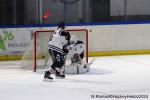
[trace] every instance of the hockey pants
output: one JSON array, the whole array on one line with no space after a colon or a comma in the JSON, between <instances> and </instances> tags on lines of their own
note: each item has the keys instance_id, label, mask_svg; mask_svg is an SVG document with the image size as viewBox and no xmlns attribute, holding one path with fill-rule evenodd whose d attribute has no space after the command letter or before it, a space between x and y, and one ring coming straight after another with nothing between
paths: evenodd
<instances>
[{"instance_id":1,"label":"hockey pants","mask_svg":"<svg viewBox=\"0 0 150 100\"><path fill-rule=\"evenodd\" d=\"M54 50L50 49L49 50L49 54L51 55L53 63L51 66L52 69L55 70L57 69L55 68L60 68L61 69L64 64L65 58L63 54Z\"/></svg>"}]
</instances>

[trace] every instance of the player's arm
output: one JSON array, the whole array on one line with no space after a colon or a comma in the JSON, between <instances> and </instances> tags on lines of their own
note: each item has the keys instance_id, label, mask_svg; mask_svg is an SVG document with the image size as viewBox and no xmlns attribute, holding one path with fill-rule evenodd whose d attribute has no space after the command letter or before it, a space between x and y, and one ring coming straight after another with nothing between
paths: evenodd
<instances>
[{"instance_id":1,"label":"player's arm","mask_svg":"<svg viewBox=\"0 0 150 100\"><path fill-rule=\"evenodd\" d=\"M64 53L68 53L69 51L67 48L68 44L69 46L70 37L70 33L65 31L62 31L60 35L66 38L64 38L63 47L63 51Z\"/></svg>"},{"instance_id":2,"label":"player's arm","mask_svg":"<svg viewBox=\"0 0 150 100\"><path fill-rule=\"evenodd\" d=\"M69 53L69 51L67 47L67 44L63 46L63 51L65 54Z\"/></svg>"}]
</instances>

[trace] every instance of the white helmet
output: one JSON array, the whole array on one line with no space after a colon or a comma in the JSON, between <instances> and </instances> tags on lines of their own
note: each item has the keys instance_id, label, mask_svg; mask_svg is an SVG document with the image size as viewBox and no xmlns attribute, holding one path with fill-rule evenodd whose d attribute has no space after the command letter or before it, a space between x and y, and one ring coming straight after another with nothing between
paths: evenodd
<instances>
[{"instance_id":1,"label":"white helmet","mask_svg":"<svg viewBox=\"0 0 150 100\"><path fill-rule=\"evenodd\" d=\"M75 42L79 41L78 40L77 36L73 35L72 35L70 39L70 41Z\"/></svg>"}]
</instances>

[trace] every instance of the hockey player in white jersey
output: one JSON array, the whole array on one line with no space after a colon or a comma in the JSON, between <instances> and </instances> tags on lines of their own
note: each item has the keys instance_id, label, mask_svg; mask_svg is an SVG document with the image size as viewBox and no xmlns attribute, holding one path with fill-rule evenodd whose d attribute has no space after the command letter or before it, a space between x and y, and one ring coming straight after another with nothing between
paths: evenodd
<instances>
[{"instance_id":1,"label":"hockey player in white jersey","mask_svg":"<svg viewBox=\"0 0 150 100\"><path fill-rule=\"evenodd\" d=\"M70 33L65 31L64 32L65 27L65 23L61 21L58 23L58 27L50 40L48 44L48 50L50 55L51 55L53 63L49 69L50 70L45 71L44 80L49 81L51 81L53 79L50 75L52 74L50 73L55 73L55 76L59 78L65 78L65 76L63 72L63 66L65 62L64 52L67 53L68 53L68 50L64 50L63 47L64 49L65 44L67 44L70 39Z\"/></svg>"}]
</instances>

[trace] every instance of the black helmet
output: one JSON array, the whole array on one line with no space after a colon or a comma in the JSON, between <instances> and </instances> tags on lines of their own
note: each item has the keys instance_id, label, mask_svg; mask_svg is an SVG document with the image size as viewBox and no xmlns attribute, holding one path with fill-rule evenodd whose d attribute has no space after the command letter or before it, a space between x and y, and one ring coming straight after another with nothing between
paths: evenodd
<instances>
[{"instance_id":1,"label":"black helmet","mask_svg":"<svg viewBox=\"0 0 150 100\"><path fill-rule=\"evenodd\" d=\"M65 23L62 21L61 21L57 24L58 28L63 28L64 30L65 26Z\"/></svg>"}]
</instances>

